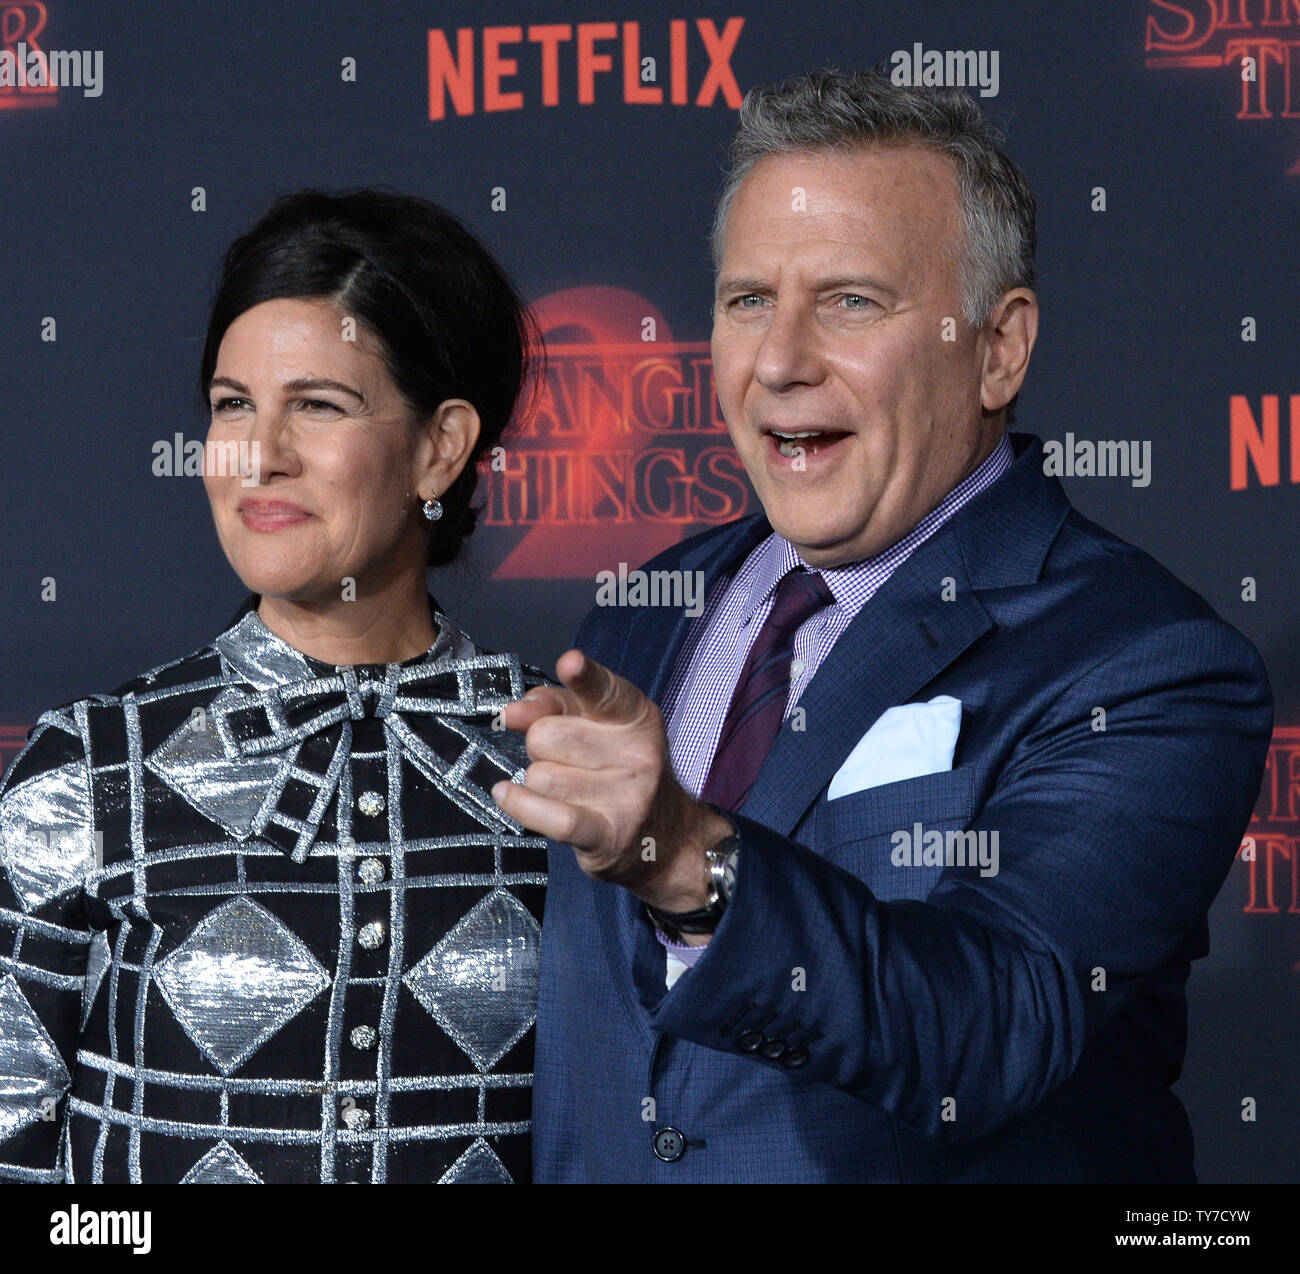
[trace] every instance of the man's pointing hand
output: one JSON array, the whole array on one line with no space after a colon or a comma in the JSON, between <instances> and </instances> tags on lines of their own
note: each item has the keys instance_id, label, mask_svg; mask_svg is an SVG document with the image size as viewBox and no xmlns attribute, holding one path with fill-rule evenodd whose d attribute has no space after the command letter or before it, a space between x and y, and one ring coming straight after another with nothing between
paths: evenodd
<instances>
[{"instance_id":1,"label":"man's pointing hand","mask_svg":"<svg viewBox=\"0 0 1300 1274\"><path fill-rule=\"evenodd\" d=\"M562 687L536 687L504 709L504 725L523 732L530 760L523 785L502 780L491 789L500 808L530 830L574 847L580 867L590 876L623 886L662 911L685 912L704 906L709 895L706 849L728 835L731 826L711 807L691 797L680 785L673 771L662 713L638 688L574 648L562 655L555 668Z\"/></svg>"}]
</instances>

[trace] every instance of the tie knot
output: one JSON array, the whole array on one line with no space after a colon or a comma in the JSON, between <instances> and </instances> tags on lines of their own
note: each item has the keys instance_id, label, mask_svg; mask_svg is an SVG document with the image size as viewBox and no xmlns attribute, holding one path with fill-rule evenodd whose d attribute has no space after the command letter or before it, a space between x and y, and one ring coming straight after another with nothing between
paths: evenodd
<instances>
[{"instance_id":1,"label":"tie knot","mask_svg":"<svg viewBox=\"0 0 1300 1274\"><path fill-rule=\"evenodd\" d=\"M792 569L781 579L775 591L775 599L767 624L782 630L796 630L819 610L834 603L835 599L822 577L800 566Z\"/></svg>"}]
</instances>

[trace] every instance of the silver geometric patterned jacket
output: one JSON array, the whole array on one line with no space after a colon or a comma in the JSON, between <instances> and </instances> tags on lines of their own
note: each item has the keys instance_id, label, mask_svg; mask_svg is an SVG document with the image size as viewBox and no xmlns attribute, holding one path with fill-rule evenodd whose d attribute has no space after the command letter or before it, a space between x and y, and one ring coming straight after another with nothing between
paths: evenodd
<instances>
[{"instance_id":1,"label":"silver geometric patterned jacket","mask_svg":"<svg viewBox=\"0 0 1300 1274\"><path fill-rule=\"evenodd\" d=\"M427 653L397 664L333 667L300 653L264 627L252 597L212 645L146 673L111 695L94 695L43 714L0 785L0 1181L114 1183L507 1182L528 1180L532 1065L546 843L503 815L488 794L497 780L520 777L528 762L520 736L493 723L502 706L547 678L512 655L481 652L430 602L439 636Z\"/></svg>"}]
</instances>

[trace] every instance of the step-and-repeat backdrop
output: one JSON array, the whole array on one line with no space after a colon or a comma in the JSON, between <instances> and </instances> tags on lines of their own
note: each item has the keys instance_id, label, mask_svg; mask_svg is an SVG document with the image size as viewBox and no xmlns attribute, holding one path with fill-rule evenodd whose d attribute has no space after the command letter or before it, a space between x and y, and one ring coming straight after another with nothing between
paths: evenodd
<instances>
[{"instance_id":1,"label":"step-and-repeat backdrop","mask_svg":"<svg viewBox=\"0 0 1300 1274\"><path fill-rule=\"evenodd\" d=\"M501 470L485 474L483 514L468 557L433 580L438 599L480 643L550 666L595 598L595 575L757 508L721 420L711 379L709 223L726 144L745 88L816 67L920 66L931 51L975 50L976 93L1039 196L1041 333L1015 423L1082 456L1093 441L1129 442L1142 473L1065 476L1064 487L1081 511L1156 555L1258 645L1273 677L1278 721L1255 821L1212 913L1213 953L1192 972L1189 1058L1177 1088L1193 1117L1203 1180L1257 1181L1300 1177L1300 1013L1300 583L1293 558L1300 493L1300 383L1296 368L1300 190L1300 4L1293 0L999 0L632 3L628 0L387 0L383 5L316 0L207 4L0 2L0 448L4 543L0 558L0 750L8 763L39 711L122 681L201 644L222 628L244 596L217 545L200 479L175 462L206 429L194 389L214 272L224 248L282 191L378 185L435 199L464 219L502 260L541 319L551 355L544 395Z\"/></svg>"}]
</instances>

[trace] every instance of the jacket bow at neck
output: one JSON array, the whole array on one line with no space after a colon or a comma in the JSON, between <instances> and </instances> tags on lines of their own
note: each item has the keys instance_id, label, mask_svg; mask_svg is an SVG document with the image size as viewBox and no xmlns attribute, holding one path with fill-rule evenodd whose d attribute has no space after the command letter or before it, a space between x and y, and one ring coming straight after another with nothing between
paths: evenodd
<instances>
[{"instance_id":1,"label":"jacket bow at neck","mask_svg":"<svg viewBox=\"0 0 1300 1274\"><path fill-rule=\"evenodd\" d=\"M298 863L306 861L352 754L352 723L367 717L380 719L405 756L438 787L492 828L516 833L522 829L465 777L476 759L491 748L520 771L525 763L508 731L485 742L481 726L469 720L496 713L527 689L521 662L513 655L482 652L439 611L433 611L439 635L427 652L401 663L329 666L297 650L267 629L254 610L248 609L214 643L230 683L207 707L203 727L185 725L150 758L151 766L201 810L238 836L257 835L285 851ZM459 736L460 760L447 761L447 732Z\"/></svg>"}]
</instances>

